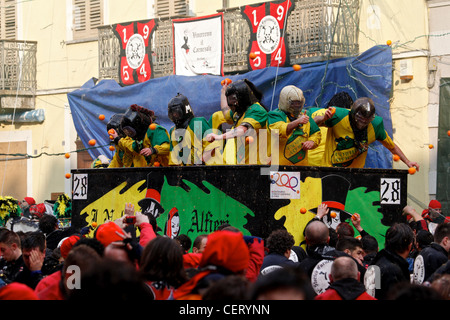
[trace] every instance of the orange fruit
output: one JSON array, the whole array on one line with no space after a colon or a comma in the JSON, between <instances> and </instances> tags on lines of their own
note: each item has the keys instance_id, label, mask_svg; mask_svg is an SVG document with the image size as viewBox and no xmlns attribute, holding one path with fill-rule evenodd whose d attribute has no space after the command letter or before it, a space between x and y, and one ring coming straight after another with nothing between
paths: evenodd
<instances>
[{"instance_id":1,"label":"orange fruit","mask_svg":"<svg viewBox=\"0 0 450 320\"><path fill-rule=\"evenodd\" d=\"M246 136L246 143L250 144L253 143L254 139L252 136L248 136L247 138Z\"/></svg>"},{"instance_id":2,"label":"orange fruit","mask_svg":"<svg viewBox=\"0 0 450 320\"><path fill-rule=\"evenodd\" d=\"M109 150L111 151L115 151L115 147L111 145L110 147L109 145Z\"/></svg>"},{"instance_id":3,"label":"orange fruit","mask_svg":"<svg viewBox=\"0 0 450 320\"><path fill-rule=\"evenodd\" d=\"M148 127L152 130L155 130L157 127L158 126L154 123L153 123Z\"/></svg>"},{"instance_id":4,"label":"orange fruit","mask_svg":"<svg viewBox=\"0 0 450 320\"><path fill-rule=\"evenodd\" d=\"M99 118L100 122L101 121L105 120L105 116L106 115L100 114L98 118Z\"/></svg>"},{"instance_id":5,"label":"orange fruit","mask_svg":"<svg viewBox=\"0 0 450 320\"><path fill-rule=\"evenodd\" d=\"M113 129L111 129L107 132L111 135L115 133L115 130Z\"/></svg>"},{"instance_id":6,"label":"orange fruit","mask_svg":"<svg viewBox=\"0 0 450 320\"><path fill-rule=\"evenodd\" d=\"M399 156L395 154L394 156L393 154L393 160L396 161L396 162L400 160L400 157Z\"/></svg>"},{"instance_id":7,"label":"orange fruit","mask_svg":"<svg viewBox=\"0 0 450 320\"><path fill-rule=\"evenodd\" d=\"M94 146L96 144L96 140L94 139L90 139L92 140L89 140L88 144L89 142L89 145Z\"/></svg>"},{"instance_id":8,"label":"orange fruit","mask_svg":"<svg viewBox=\"0 0 450 320\"><path fill-rule=\"evenodd\" d=\"M227 78L223 80L222 79L221 84L222 86L226 84L227 85L233 82L232 81L232 80L228 78Z\"/></svg>"},{"instance_id":9,"label":"orange fruit","mask_svg":"<svg viewBox=\"0 0 450 320\"><path fill-rule=\"evenodd\" d=\"M301 66L297 64L295 64L294 63L293 68L295 71L300 71L301 70Z\"/></svg>"},{"instance_id":10,"label":"orange fruit","mask_svg":"<svg viewBox=\"0 0 450 320\"><path fill-rule=\"evenodd\" d=\"M301 208L300 211L300 213L305 214L307 212L306 208Z\"/></svg>"},{"instance_id":11,"label":"orange fruit","mask_svg":"<svg viewBox=\"0 0 450 320\"><path fill-rule=\"evenodd\" d=\"M431 143L429 146L429 149L433 149L434 147L433 143L432 145Z\"/></svg>"},{"instance_id":12,"label":"orange fruit","mask_svg":"<svg viewBox=\"0 0 450 320\"><path fill-rule=\"evenodd\" d=\"M335 212L331 212L330 215L331 218L336 218L337 214Z\"/></svg>"},{"instance_id":13,"label":"orange fruit","mask_svg":"<svg viewBox=\"0 0 450 320\"><path fill-rule=\"evenodd\" d=\"M391 40L387 40L386 44L389 46L393 43L392 42Z\"/></svg>"},{"instance_id":14,"label":"orange fruit","mask_svg":"<svg viewBox=\"0 0 450 320\"><path fill-rule=\"evenodd\" d=\"M66 153L65 156L65 158L69 159L70 157L70 153Z\"/></svg>"},{"instance_id":15,"label":"orange fruit","mask_svg":"<svg viewBox=\"0 0 450 320\"><path fill-rule=\"evenodd\" d=\"M351 218L353 219L351 220L356 220L359 216L359 214L358 213L354 213Z\"/></svg>"},{"instance_id":16,"label":"orange fruit","mask_svg":"<svg viewBox=\"0 0 450 320\"><path fill-rule=\"evenodd\" d=\"M252 51L249 55L249 58L253 60L254 59L258 56L253 52Z\"/></svg>"},{"instance_id":17,"label":"orange fruit","mask_svg":"<svg viewBox=\"0 0 450 320\"><path fill-rule=\"evenodd\" d=\"M335 107L331 107L331 111L332 115L334 115L336 111L336 108Z\"/></svg>"},{"instance_id":18,"label":"orange fruit","mask_svg":"<svg viewBox=\"0 0 450 320\"><path fill-rule=\"evenodd\" d=\"M66 173L65 175L66 179L70 179L71 178L71 174L70 173Z\"/></svg>"},{"instance_id":19,"label":"orange fruit","mask_svg":"<svg viewBox=\"0 0 450 320\"><path fill-rule=\"evenodd\" d=\"M416 168L414 167L410 167L408 170L409 174L413 175L414 174L416 173Z\"/></svg>"},{"instance_id":20,"label":"orange fruit","mask_svg":"<svg viewBox=\"0 0 450 320\"><path fill-rule=\"evenodd\" d=\"M154 162L153 165L155 167L160 167L160 163L158 162Z\"/></svg>"},{"instance_id":21,"label":"orange fruit","mask_svg":"<svg viewBox=\"0 0 450 320\"><path fill-rule=\"evenodd\" d=\"M447 135L450 136L450 130L448 130Z\"/></svg>"},{"instance_id":22,"label":"orange fruit","mask_svg":"<svg viewBox=\"0 0 450 320\"><path fill-rule=\"evenodd\" d=\"M99 225L95 222L91 222L93 223L91 224L93 228L95 228Z\"/></svg>"}]
</instances>

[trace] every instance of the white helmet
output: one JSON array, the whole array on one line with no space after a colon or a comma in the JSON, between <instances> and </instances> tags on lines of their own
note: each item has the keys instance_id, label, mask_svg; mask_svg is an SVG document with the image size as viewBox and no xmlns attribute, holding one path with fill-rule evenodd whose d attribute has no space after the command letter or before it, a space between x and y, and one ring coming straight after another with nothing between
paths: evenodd
<instances>
[{"instance_id":1,"label":"white helmet","mask_svg":"<svg viewBox=\"0 0 450 320\"><path fill-rule=\"evenodd\" d=\"M305 99L302 90L292 85L288 85L283 88L280 93L279 104L278 106L280 110L284 111L285 113L290 114L297 118L305 103ZM292 103L297 101L301 103L295 107Z\"/></svg>"}]
</instances>

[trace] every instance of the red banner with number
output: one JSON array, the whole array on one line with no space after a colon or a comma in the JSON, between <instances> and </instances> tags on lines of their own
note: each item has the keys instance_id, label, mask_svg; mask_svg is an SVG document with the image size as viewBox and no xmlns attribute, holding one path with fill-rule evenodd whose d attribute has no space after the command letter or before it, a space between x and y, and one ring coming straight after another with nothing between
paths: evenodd
<instances>
[{"instance_id":1,"label":"red banner with number","mask_svg":"<svg viewBox=\"0 0 450 320\"><path fill-rule=\"evenodd\" d=\"M253 53L255 57L249 59L250 70L262 69L269 66L282 67L289 64L289 59L288 48L285 39L285 32L287 24L287 19L294 6L293 0L285 0L245 6L240 10L243 16L249 24L251 35L249 49L249 53Z\"/></svg>"},{"instance_id":2,"label":"red banner with number","mask_svg":"<svg viewBox=\"0 0 450 320\"><path fill-rule=\"evenodd\" d=\"M151 37L157 26L156 20L152 19L150 20L142 21L138 21L122 24L117 24L113 25L113 29L114 33L121 43L120 50L119 80L121 85L130 85L147 81L148 80L153 77L152 70L152 66Z\"/></svg>"}]
</instances>

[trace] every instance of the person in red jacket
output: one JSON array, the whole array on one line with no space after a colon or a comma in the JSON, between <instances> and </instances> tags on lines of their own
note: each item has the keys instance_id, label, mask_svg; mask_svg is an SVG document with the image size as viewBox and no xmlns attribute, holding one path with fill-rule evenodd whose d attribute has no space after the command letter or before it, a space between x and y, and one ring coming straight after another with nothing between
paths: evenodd
<instances>
[{"instance_id":1,"label":"person in red jacket","mask_svg":"<svg viewBox=\"0 0 450 320\"><path fill-rule=\"evenodd\" d=\"M174 294L175 300L202 300L202 295L212 283L229 275L240 275L244 277L250 261L250 254L246 243L241 232L235 232L227 230L220 230L212 233L208 236L207 244L203 253L199 264L198 273L193 276L186 282L178 288Z\"/></svg>"},{"instance_id":2,"label":"person in red jacket","mask_svg":"<svg viewBox=\"0 0 450 320\"><path fill-rule=\"evenodd\" d=\"M366 292L364 284L359 281L360 274L355 261L349 257L338 257L333 262L330 273L330 285L328 289L321 294L316 296L314 300L377 300Z\"/></svg>"},{"instance_id":3,"label":"person in red jacket","mask_svg":"<svg viewBox=\"0 0 450 320\"><path fill-rule=\"evenodd\" d=\"M57 271L40 281L45 281L45 286L39 286L34 290L39 300L67 300L71 290L77 290L75 278L76 276L74 266L79 270L80 276L83 272L87 272L95 267L96 263L100 261L101 257L94 249L86 245L82 244L73 248L68 254L61 271Z\"/></svg>"}]
</instances>

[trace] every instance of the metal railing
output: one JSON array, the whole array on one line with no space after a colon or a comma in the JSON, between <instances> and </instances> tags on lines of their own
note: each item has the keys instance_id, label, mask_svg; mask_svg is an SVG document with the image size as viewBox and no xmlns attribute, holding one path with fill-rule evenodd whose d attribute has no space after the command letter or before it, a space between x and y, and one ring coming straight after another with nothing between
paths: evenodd
<instances>
[{"instance_id":1,"label":"metal railing","mask_svg":"<svg viewBox=\"0 0 450 320\"><path fill-rule=\"evenodd\" d=\"M8 95L12 94L17 95L34 96L36 93L37 84L36 77L36 62L37 42L33 41L0 40L0 95Z\"/></svg>"},{"instance_id":2,"label":"metal railing","mask_svg":"<svg viewBox=\"0 0 450 320\"><path fill-rule=\"evenodd\" d=\"M358 38L359 10L359 0L294 0L295 7L287 19L286 35L290 64L300 64L344 57L359 54ZM229 74L249 71L248 58L248 50L250 38L250 29L239 8L221 10L224 14L224 73ZM152 60L154 77L160 77L173 74L173 37L172 18L159 20L152 43ZM99 79L119 79L119 66L120 44L110 25L99 27Z\"/></svg>"}]
</instances>

